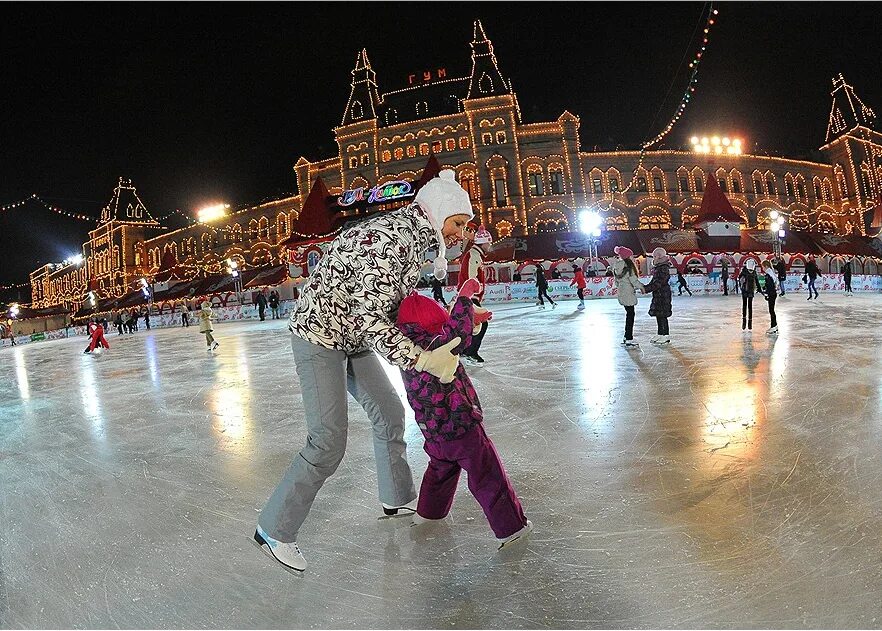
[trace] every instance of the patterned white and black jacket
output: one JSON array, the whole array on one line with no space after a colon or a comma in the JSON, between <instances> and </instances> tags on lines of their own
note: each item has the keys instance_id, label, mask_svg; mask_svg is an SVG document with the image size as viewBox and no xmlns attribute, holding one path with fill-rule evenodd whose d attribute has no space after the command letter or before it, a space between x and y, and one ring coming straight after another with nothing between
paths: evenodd
<instances>
[{"instance_id":1,"label":"patterned white and black jacket","mask_svg":"<svg viewBox=\"0 0 882 631\"><path fill-rule=\"evenodd\" d=\"M323 347L351 353L372 349L395 365L405 368L410 367L421 350L394 325L400 303L416 287L427 250L438 248L438 237L425 212L418 204L412 203L406 207L374 217L344 231L334 239L304 287L289 322L291 332L304 340Z\"/></svg>"}]
</instances>

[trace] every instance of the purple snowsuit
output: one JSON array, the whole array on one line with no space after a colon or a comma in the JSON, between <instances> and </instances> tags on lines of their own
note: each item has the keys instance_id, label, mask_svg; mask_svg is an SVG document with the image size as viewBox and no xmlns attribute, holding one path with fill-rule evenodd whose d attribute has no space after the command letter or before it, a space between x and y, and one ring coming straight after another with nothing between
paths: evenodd
<instances>
[{"instance_id":1,"label":"purple snowsuit","mask_svg":"<svg viewBox=\"0 0 882 631\"><path fill-rule=\"evenodd\" d=\"M459 364L452 383L444 384L431 374L414 370L401 370L409 403L415 412L416 420L426 439L424 448L430 459L420 490L417 513L424 518L441 519L450 512L461 469L467 472L469 489L481 506L497 538L505 538L524 528L527 521L520 503L495 448L482 425L483 415L476 392L463 366ZM459 353L471 343L473 324L473 304L468 298L458 298L450 315L439 334L433 335L414 323L398 323L398 328L417 345L430 350L443 345L455 337L461 337L461 342L452 352Z\"/></svg>"}]
</instances>

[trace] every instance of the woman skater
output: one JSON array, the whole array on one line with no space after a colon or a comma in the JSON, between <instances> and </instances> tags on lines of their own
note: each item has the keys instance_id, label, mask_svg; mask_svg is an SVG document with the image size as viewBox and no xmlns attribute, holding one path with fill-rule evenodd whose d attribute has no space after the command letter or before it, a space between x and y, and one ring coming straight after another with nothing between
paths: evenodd
<instances>
[{"instance_id":1,"label":"woman skater","mask_svg":"<svg viewBox=\"0 0 882 631\"><path fill-rule=\"evenodd\" d=\"M625 329L623 343L628 348L638 348L640 344L633 340L633 328L635 316L635 307L638 301L637 291L643 291L643 286L639 279L636 267L632 259L633 251L623 246L617 246L613 249L618 259L613 263L613 274L617 289L617 297L619 302L624 308L626 312Z\"/></svg>"},{"instance_id":2,"label":"woman skater","mask_svg":"<svg viewBox=\"0 0 882 631\"><path fill-rule=\"evenodd\" d=\"M653 277L648 285L644 285L644 290L653 294L649 311L649 315L657 318L658 335L650 342L657 345L665 345L670 344L670 339L668 318L672 316L672 293L670 285L670 269L671 265L670 258L664 248L658 247L652 251Z\"/></svg>"},{"instance_id":3,"label":"woman skater","mask_svg":"<svg viewBox=\"0 0 882 631\"><path fill-rule=\"evenodd\" d=\"M748 259L742 269L739 278L740 289L742 297L742 330L752 331L752 305L754 293L758 290L758 280L755 270L756 262L752 259Z\"/></svg>"},{"instance_id":4,"label":"woman skater","mask_svg":"<svg viewBox=\"0 0 882 631\"><path fill-rule=\"evenodd\" d=\"M768 335L773 335L778 333L777 320L775 310L775 302L778 296L777 286L776 288L775 270L771 262L767 260L763 262L763 266L765 278L764 288L760 288L761 293L763 293L768 303L768 307L770 316L770 327L767 332Z\"/></svg>"},{"instance_id":5,"label":"woman skater","mask_svg":"<svg viewBox=\"0 0 882 631\"><path fill-rule=\"evenodd\" d=\"M201 302L201 309L198 316L200 332L206 335L207 350L210 351L216 350L219 346L219 342L215 341L212 335L213 329L212 322L211 322L213 315L210 303L207 301Z\"/></svg>"}]
</instances>

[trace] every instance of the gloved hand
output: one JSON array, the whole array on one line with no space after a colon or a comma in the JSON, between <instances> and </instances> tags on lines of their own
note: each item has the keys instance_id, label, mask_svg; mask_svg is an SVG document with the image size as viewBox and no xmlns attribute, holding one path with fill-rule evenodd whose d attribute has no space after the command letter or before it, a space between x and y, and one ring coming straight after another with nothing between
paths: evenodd
<instances>
[{"instance_id":1,"label":"gloved hand","mask_svg":"<svg viewBox=\"0 0 882 631\"><path fill-rule=\"evenodd\" d=\"M464 297L470 299L477 293L481 292L481 284L475 278L471 278L466 280L462 286L459 291L459 296Z\"/></svg>"},{"instance_id":2,"label":"gloved hand","mask_svg":"<svg viewBox=\"0 0 882 631\"><path fill-rule=\"evenodd\" d=\"M492 320L492 312L485 308L477 306L473 306L474 320L474 324L479 325L485 322Z\"/></svg>"},{"instance_id":3,"label":"gloved hand","mask_svg":"<svg viewBox=\"0 0 882 631\"><path fill-rule=\"evenodd\" d=\"M439 378L440 382L444 384L451 383L453 380L455 372L459 364L459 360L458 356L451 353L452 349L459 345L461 341L461 337L456 337L444 345L434 350L422 350L415 363L414 368L419 371L425 371Z\"/></svg>"}]
</instances>

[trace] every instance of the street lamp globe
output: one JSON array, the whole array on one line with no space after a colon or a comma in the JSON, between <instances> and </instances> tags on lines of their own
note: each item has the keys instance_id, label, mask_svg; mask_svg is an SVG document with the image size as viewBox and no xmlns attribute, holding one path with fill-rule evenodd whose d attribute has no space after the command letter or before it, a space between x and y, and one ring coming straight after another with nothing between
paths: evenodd
<instances>
[{"instance_id":1,"label":"street lamp globe","mask_svg":"<svg viewBox=\"0 0 882 631\"><path fill-rule=\"evenodd\" d=\"M770 213L770 217L773 221L778 219L779 215L779 212L776 210L772 210Z\"/></svg>"}]
</instances>

